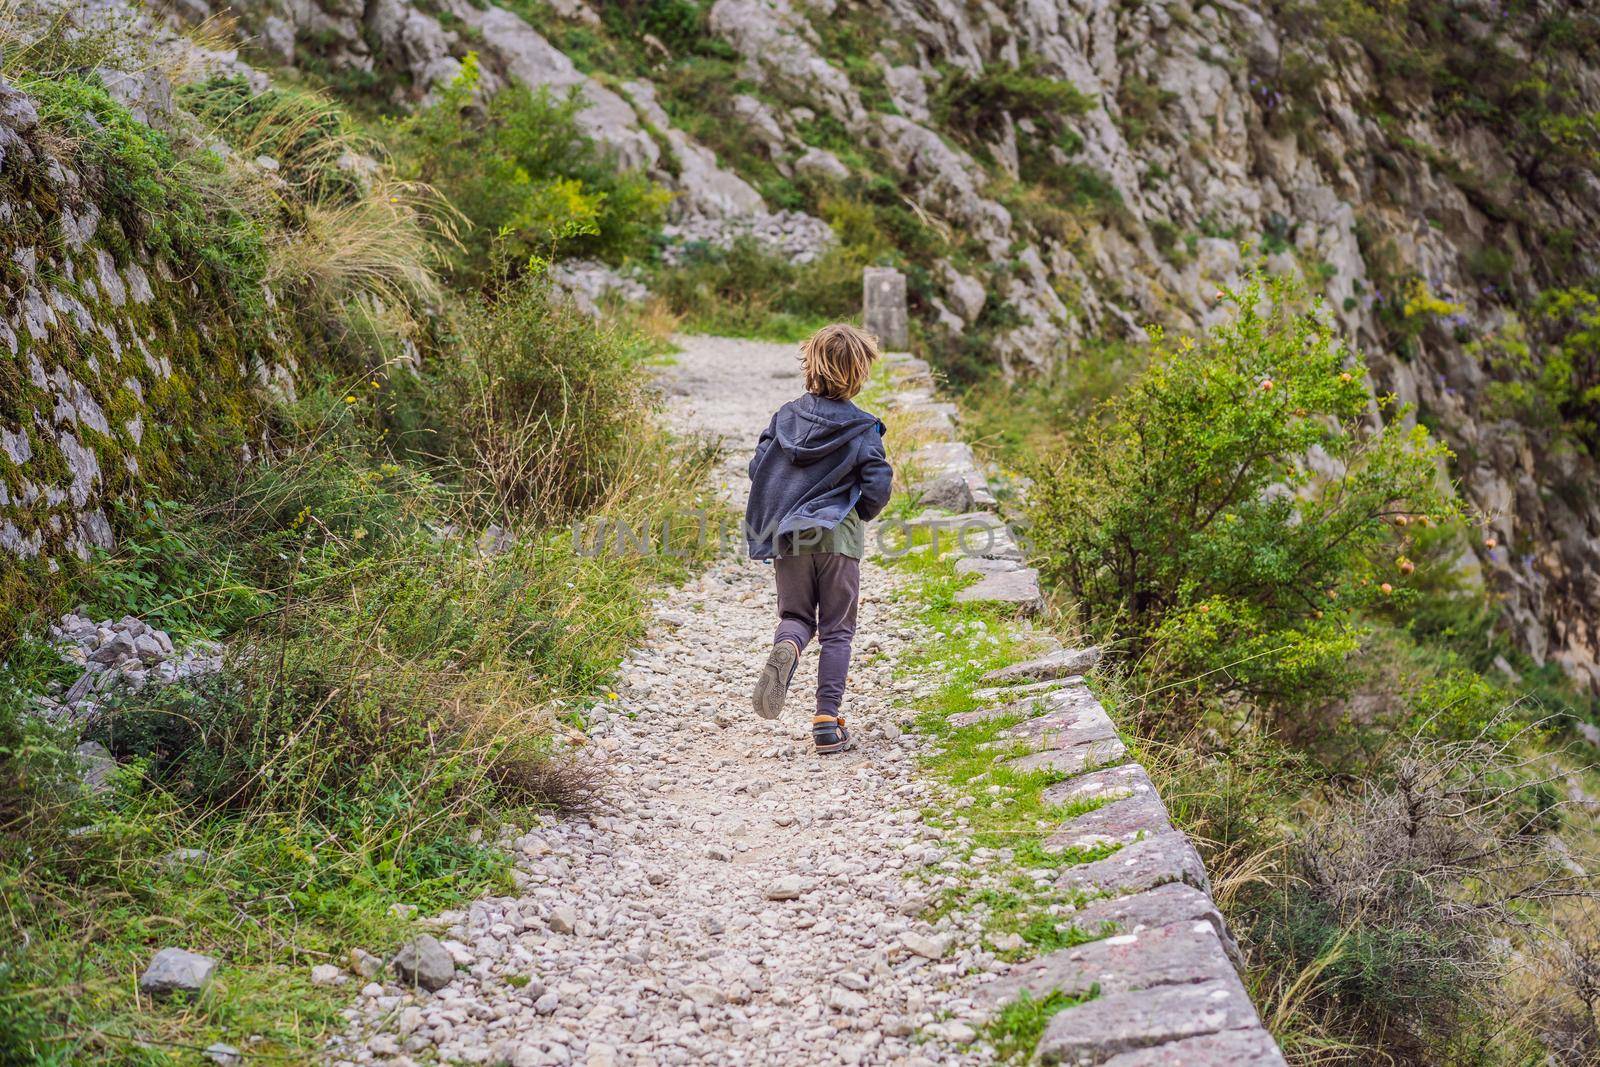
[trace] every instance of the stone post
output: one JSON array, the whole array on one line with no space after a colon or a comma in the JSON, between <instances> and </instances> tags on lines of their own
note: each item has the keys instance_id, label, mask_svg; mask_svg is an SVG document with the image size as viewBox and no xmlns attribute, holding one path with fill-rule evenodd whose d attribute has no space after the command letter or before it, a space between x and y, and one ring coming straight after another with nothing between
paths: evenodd
<instances>
[{"instance_id":1,"label":"stone post","mask_svg":"<svg viewBox=\"0 0 1600 1067\"><path fill-rule=\"evenodd\" d=\"M904 351L909 347L906 279L902 273L892 268L867 267L863 273L864 328L867 332L876 336L882 351Z\"/></svg>"}]
</instances>

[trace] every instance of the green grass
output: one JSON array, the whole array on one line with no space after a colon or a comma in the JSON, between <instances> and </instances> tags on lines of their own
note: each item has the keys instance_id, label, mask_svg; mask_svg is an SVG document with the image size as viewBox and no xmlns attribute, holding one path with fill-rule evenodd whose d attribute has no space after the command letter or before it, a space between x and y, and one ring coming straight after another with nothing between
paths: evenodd
<instances>
[{"instance_id":1,"label":"green grass","mask_svg":"<svg viewBox=\"0 0 1600 1067\"><path fill-rule=\"evenodd\" d=\"M944 829L960 826L968 860L976 849L991 849L999 860L985 868L998 878L1013 872L1003 888L990 883L944 892L932 906L933 918L953 910L981 912L989 945L1013 932L1022 938L1024 948L1002 950L1004 959L1027 958L1106 936L1106 931L1084 931L1072 925L1064 908L1082 905L1084 894L1059 892L1049 885L1048 872L1113 855L1119 845L1049 850L1043 842L1063 823L1105 805L1106 798L1093 798L1061 805L1045 802L1044 790L1068 776L1050 771L1019 772L1004 765L1006 760L1029 751L1025 743L1005 740L1002 732L1027 718L1019 712L957 727L950 718L983 707L974 695L986 672L1027 658L1032 648L998 612L986 606L956 603L954 594L975 578L955 574L952 556L928 550L902 555L891 564L915 577L903 596L919 606L920 619L933 636L901 664L913 674L936 669L945 682L935 692L915 702L914 728L935 741L923 769L963 794L954 809L926 812L927 821ZM929 544L927 531L916 531L913 544Z\"/></svg>"},{"instance_id":2,"label":"green grass","mask_svg":"<svg viewBox=\"0 0 1600 1067\"><path fill-rule=\"evenodd\" d=\"M1056 1014L1094 999L1098 994L1097 986L1087 996L1074 997L1054 990L1037 1000L1025 991L1015 1000L1005 1006L983 1029L982 1036L994 1045L998 1058L1007 1063L1024 1063L1030 1059L1048 1023Z\"/></svg>"},{"instance_id":3,"label":"green grass","mask_svg":"<svg viewBox=\"0 0 1600 1067\"><path fill-rule=\"evenodd\" d=\"M390 903L405 902L431 913L487 893L509 892L507 856L464 840L433 841L399 867L384 855L386 842L335 840L319 828L278 818L200 819L129 773L120 791L105 807L85 813L96 821L31 868L0 868L0 897L12 919L25 919L30 943L0 966L0 1049L0 1062L51 1064L103 1062L158 1064L192 1061L193 1051L219 1040L244 1048L254 1057L299 1060L314 1053L324 1035L343 1026L340 1014L363 979L329 989L309 984L311 966L331 962L345 967L351 948L387 956L405 935L408 926L389 912ZM153 1000L137 993L136 981L155 951L171 944L219 959L213 983L198 1000ZM179 847L203 849L211 858L194 866L169 869L162 857ZM40 894L30 915L18 893Z\"/></svg>"}]
</instances>

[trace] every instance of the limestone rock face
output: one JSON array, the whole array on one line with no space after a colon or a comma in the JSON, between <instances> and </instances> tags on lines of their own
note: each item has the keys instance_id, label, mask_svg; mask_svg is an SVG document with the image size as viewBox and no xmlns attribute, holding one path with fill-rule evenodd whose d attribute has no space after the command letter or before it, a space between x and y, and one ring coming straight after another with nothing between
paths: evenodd
<instances>
[{"instance_id":1,"label":"limestone rock face","mask_svg":"<svg viewBox=\"0 0 1600 1067\"><path fill-rule=\"evenodd\" d=\"M466 6L462 17L481 34L483 52L494 60L494 67L510 79L532 87L546 86L557 95L576 90L586 106L577 113L578 124L599 142L614 149L618 164L625 169L649 169L659 161L660 151L627 101L578 69L573 62L518 16L502 7L487 7L481 10Z\"/></svg>"},{"instance_id":2,"label":"limestone rock face","mask_svg":"<svg viewBox=\"0 0 1600 1067\"><path fill-rule=\"evenodd\" d=\"M1048 366L1095 338L1139 339L1149 321L1188 331L1212 325L1229 313L1214 297L1260 259L1271 270L1305 275L1373 370L1375 387L1415 406L1459 457L1453 470L1471 507L1489 517L1495 547L1474 543L1466 566L1501 596L1512 631L1536 660L1554 660L1578 681L1600 687L1600 631L1588 606L1600 593L1600 497L1551 487L1596 485L1600 468L1586 452L1493 411L1493 377L1473 344L1509 325L1537 287L1557 284L1541 234L1576 233L1576 262L1600 262L1600 184L1592 170L1569 166L1560 180L1527 184L1528 164L1501 133L1423 101L1397 109L1393 123L1379 124L1373 98L1386 84L1365 52L1319 41L1336 60L1319 86L1309 129L1293 126L1281 76L1291 50L1307 47L1277 16L1242 4L1119 5L1099 0L1076 6L871 2L857 9L803 8L783 0L717 0L709 25L744 58L747 74L799 112L827 114L881 154L931 229L949 242L977 242L993 261L980 279L941 267L927 319L957 335L993 300L1004 301L1014 323L992 335L989 352L1008 371ZM1103 182L1115 209L1060 230L1017 214L993 192L1037 131L1001 113L984 163L940 125L930 104L945 79L1024 64L1036 73L1069 82L1093 102L1070 126L1083 145L1068 162ZM894 111L865 103L864 86L845 71L873 46L857 43L851 56L824 47L816 27L843 17L859 18L881 51L872 56ZM1501 19L1482 46L1526 57L1537 45L1533 20ZM1458 309L1397 330L1395 311L1417 284ZM1590 112L1600 105L1600 77L1583 56L1545 56L1572 81ZM1492 253L1507 269L1487 285L1478 267Z\"/></svg>"}]
</instances>

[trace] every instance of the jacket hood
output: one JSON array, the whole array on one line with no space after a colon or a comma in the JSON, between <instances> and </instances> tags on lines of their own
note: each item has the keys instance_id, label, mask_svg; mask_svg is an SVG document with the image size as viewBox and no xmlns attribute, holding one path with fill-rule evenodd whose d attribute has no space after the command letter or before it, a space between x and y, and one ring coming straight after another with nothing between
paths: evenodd
<instances>
[{"instance_id":1,"label":"jacket hood","mask_svg":"<svg viewBox=\"0 0 1600 1067\"><path fill-rule=\"evenodd\" d=\"M776 441L790 461L797 466L806 466L824 459L848 445L853 439L878 426L876 417L864 412L847 401L830 400L809 394L784 406L776 415L774 431Z\"/></svg>"}]
</instances>

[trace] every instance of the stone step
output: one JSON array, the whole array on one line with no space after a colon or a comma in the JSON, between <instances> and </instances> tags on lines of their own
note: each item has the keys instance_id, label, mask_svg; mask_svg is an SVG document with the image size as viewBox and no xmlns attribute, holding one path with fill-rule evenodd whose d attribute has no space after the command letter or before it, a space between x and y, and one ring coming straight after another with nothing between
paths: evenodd
<instances>
[{"instance_id":1,"label":"stone step","mask_svg":"<svg viewBox=\"0 0 1600 1067\"><path fill-rule=\"evenodd\" d=\"M1166 986L1237 980L1234 966L1211 923L1203 919L1181 921L1133 932L1121 932L1080 946L1059 950L1012 968L1008 973L979 988L974 999L980 1006L994 1012L1025 992L1036 1001L1055 991L1076 998L1097 989L1104 996L1151 990Z\"/></svg>"},{"instance_id":2,"label":"stone step","mask_svg":"<svg viewBox=\"0 0 1600 1067\"><path fill-rule=\"evenodd\" d=\"M1236 967L1243 967L1243 960L1239 948L1219 910L1208 895L1183 882L1172 882L1134 894L1091 901L1069 917L1074 925L1088 933L1133 933L1186 921L1205 921L1213 925L1225 951Z\"/></svg>"},{"instance_id":3,"label":"stone step","mask_svg":"<svg viewBox=\"0 0 1600 1067\"><path fill-rule=\"evenodd\" d=\"M1150 1049L1185 1039L1234 1031L1260 1031L1260 1021L1246 991L1230 968L1226 976L1214 980L1104 996L1056 1014L1047 1025L1036 1049L1036 1059L1043 1064L1103 1065L1119 1054ZM1155 1062L1170 1063L1160 1057Z\"/></svg>"},{"instance_id":4,"label":"stone step","mask_svg":"<svg viewBox=\"0 0 1600 1067\"><path fill-rule=\"evenodd\" d=\"M955 727L960 728L991 720L1019 715L1033 717L1048 713L1053 706L1048 698L1049 694L1040 694L1015 701L996 704L951 716L948 721Z\"/></svg>"},{"instance_id":5,"label":"stone step","mask_svg":"<svg viewBox=\"0 0 1600 1067\"><path fill-rule=\"evenodd\" d=\"M1205 893L1210 893L1209 878L1202 861L1187 837L1178 830L1143 839L1125 846L1104 859L1063 869L1057 880L1058 887L1069 890L1117 895L1132 894L1176 882L1188 884Z\"/></svg>"}]
</instances>

